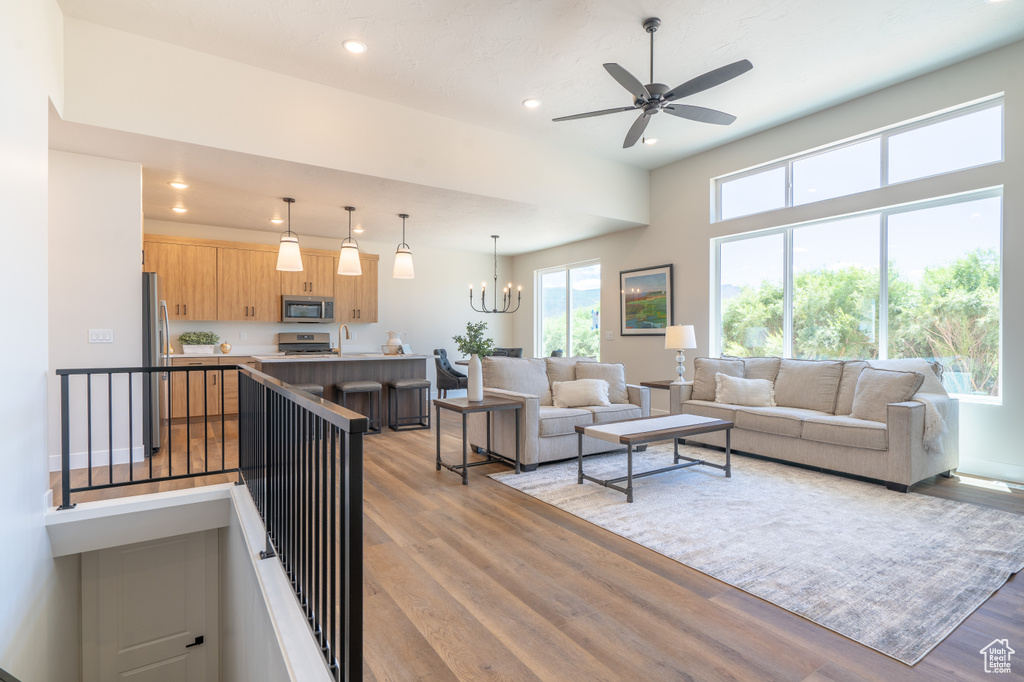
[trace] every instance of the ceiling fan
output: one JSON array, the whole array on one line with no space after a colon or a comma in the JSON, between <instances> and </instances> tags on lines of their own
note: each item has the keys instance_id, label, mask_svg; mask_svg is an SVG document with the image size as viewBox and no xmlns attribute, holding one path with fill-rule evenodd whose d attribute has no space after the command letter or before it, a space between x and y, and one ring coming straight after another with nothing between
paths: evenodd
<instances>
[{"instance_id":1,"label":"ceiling fan","mask_svg":"<svg viewBox=\"0 0 1024 682\"><path fill-rule=\"evenodd\" d=\"M690 80L672 89L661 83L654 83L653 68L654 57L653 52L654 34L662 24L659 18L647 18L642 25L651 38L650 56L651 74L651 84L644 85L628 71L616 63L605 63L604 67L613 78L634 96L634 106L609 109L555 118L554 122L579 119L635 110L643 110L630 128L623 143L623 148L630 148L641 138L652 116L662 111L674 116L696 121L727 126L736 120L735 116L716 110L692 105L674 104L676 100L701 92L726 82L752 69L751 62L744 59L713 70Z\"/></svg>"}]
</instances>

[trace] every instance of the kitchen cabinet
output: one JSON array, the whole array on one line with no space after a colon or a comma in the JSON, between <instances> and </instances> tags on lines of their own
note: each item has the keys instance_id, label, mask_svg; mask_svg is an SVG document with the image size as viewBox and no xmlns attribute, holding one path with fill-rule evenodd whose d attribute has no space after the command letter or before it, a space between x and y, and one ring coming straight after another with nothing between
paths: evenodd
<instances>
[{"instance_id":1,"label":"kitchen cabinet","mask_svg":"<svg viewBox=\"0 0 1024 682\"><path fill-rule=\"evenodd\" d=\"M217 248L193 244L184 244L145 240L144 245L144 257L143 270L159 274L159 297L167 302L169 319L186 320L217 320Z\"/></svg>"},{"instance_id":2,"label":"kitchen cabinet","mask_svg":"<svg viewBox=\"0 0 1024 682\"><path fill-rule=\"evenodd\" d=\"M200 418L204 415L220 415L221 398L221 382L220 371L212 371L204 372L196 371L194 372L170 372L170 410L172 419L181 419L185 417ZM193 357L183 356L171 358L171 367L184 367L219 366L217 357Z\"/></svg>"},{"instance_id":3,"label":"kitchen cabinet","mask_svg":"<svg viewBox=\"0 0 1024 682\"><path fill-rule=\"evenodd\" d=\"M335 258L329 256L319 255L302 252L303 272L281 272L280 295L332 296L334 285Z\"/></svg>"},{"instance_id":4,"label":"kitchen cabinet","mask_svg":"<svg viewBox=\"0 0 1024 682\"><path fill-rule=\"evenodd\" d=\"M359 276L335 275L334 282L335 312L336 323L376 323L378 303L378 256L374 254L360 254L360 263L363 273Z\"/></svg>"},{"instance_id":5,"label":"kitchen cabinet","mask_svg":"<svg viewBox=\"0 0 1024 682\"><path fill-rule=\"evenodd\" d=\"M224 415L234 415L238 413L238 370L225 370L223 379L224 385ZM256 362L252 357L232 356L230 357L219 357L218 361L220 365L244 365L254 369L256 366Z\"/></svg>"},{"instance_id":6,"label":"kitchen cabinet","mask_svg":"<svg viewBox=\"0 0 1024 682\"><path fill-rule=\"evenodd\" d=\"M281 321L281 274L276 269L276 253L265 251L254 251L231 248L217 248L217 320L258 321Z\"/></svg>"}]
</instances>

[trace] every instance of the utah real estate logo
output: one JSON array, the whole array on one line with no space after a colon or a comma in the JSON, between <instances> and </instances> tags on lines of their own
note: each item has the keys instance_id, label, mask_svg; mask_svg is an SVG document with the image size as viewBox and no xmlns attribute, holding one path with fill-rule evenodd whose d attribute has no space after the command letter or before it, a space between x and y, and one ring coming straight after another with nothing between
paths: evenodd
<instances>
[{"instance_id":1,"label":"utah real estate logo","mask_svg":"<svg viewBox=\"0 0 1024 682\"><path fill-rule=\"evenodd\" d=\"M1008 645L1008 639L995 639L978 652L984 656L984 673L1007 674L1011 672L1011 658L1015 651Z\"/></svg>"}]
</instances>

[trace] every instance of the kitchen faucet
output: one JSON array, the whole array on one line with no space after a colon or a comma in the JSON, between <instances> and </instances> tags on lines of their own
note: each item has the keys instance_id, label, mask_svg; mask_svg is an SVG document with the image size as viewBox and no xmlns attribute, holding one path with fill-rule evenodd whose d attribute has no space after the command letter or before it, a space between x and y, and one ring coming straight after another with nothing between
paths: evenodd
<instances>
[{"instance_id":1,"label":"kitchen faucet","mask_svg":"<svg viewBox=\"0 0 1024 682\"><path fill-rule=\"evenodd\" d=\"M351 338L349 330L346 324L341 324L339 328L339 337L337 353L338 356L342 356L343 351L342 346L343 346L342 341L345 340L350 340Z\"/></svg>"}]
</instances>

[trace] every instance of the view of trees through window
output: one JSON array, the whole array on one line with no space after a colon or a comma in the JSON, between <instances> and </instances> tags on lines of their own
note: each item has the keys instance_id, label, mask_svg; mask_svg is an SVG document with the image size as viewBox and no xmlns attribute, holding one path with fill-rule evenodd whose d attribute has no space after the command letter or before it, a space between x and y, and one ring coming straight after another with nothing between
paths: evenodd
<instances>
[{"instance_id":1,"label":"view of trees through window","mask_svg":"<svg viewBox=\"0 0 1024 682\"><path fill-rule=\"evenodd\" d=\"M562 350L565 356L591 356L599 359L600 351L600 263L593 263L579 266L573 266L544 271L539 275L541 295L538 326L541 331L540 355L546 357L556 350Z\"/></svg>"},{"instance_id":2,"label":"view of trees through window","mask_svg":"<svg viewBox=\"0 0 1024 682\"><path fill-rule=\"evenodd\" d=\"M720 243L720 309L722 354L739 356L786 355L784 242L789 232L792 266L791 357L832 359L921 357L940 361L946 369L942 381L951 393L997 397L999 386L1001 196L987 196L911 210L875 213ZM880 274L881 248L887 249L886 272Z\"/></svg>"}]
</instances>

